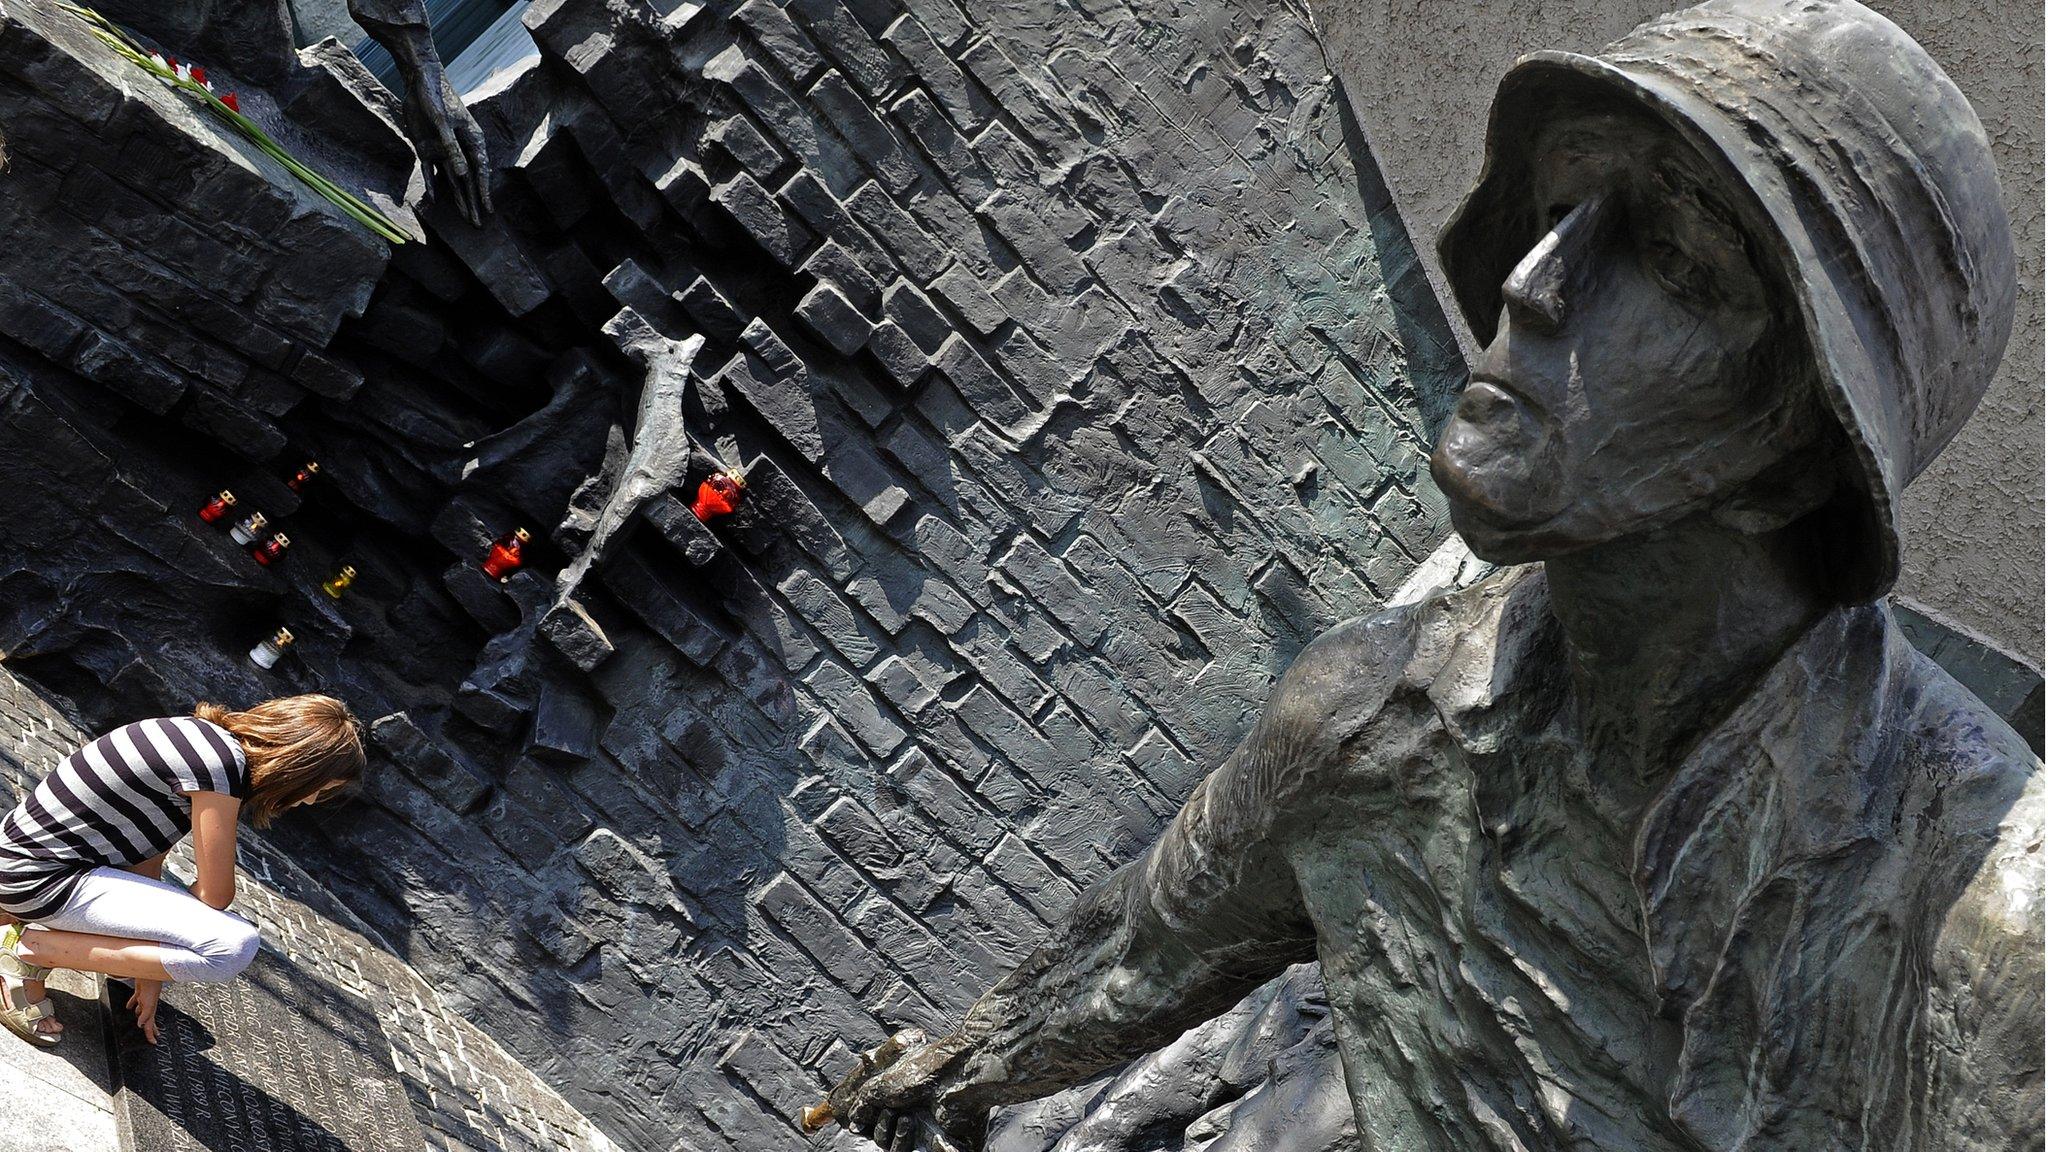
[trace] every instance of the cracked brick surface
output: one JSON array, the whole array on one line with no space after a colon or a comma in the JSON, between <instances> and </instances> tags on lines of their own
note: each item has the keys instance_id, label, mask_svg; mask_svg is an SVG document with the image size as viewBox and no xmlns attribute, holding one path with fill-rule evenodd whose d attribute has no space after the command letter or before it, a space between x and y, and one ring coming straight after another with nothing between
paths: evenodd
<instances>
[{"instance_id":1,"label":"cracked brick surface","mask_svg":"<svg viewBox=\"0 0 2048 1152\"><path fill-rule=\"evenodd\" d=\"M1457 385L1454 353L1306 21L1285 9L793 1L675 10L565 0L528 11L544 59L478 113L529 157L577 151L587 199L665 199L679 243L636 219L641 295L618 298L675 333L706 333L691 432L752 460L752 515L712 529L735 552L685 577L670 563L621 567L605 587L666 643L649 647L633 629L592 679L609 718L598 757L561 774L590 827L548 867L569 888L530 923L564 984L648 1047L616 1067L653 1105L610 1092L571 1055L541 1069L629 1141L649 1147L796 1147L789 1120L854 1050L901 1022L938 1023L959 1011L1091 883L1141 848L1202 772L1226 755L1292 653L1326 625L1375 606L1444 533L1444 510L1421 465L1431 428ZM608 835L639 846L640 855L582 850ZM659 128L647 109L679 107Z\"/></svg>"}]
</instances>

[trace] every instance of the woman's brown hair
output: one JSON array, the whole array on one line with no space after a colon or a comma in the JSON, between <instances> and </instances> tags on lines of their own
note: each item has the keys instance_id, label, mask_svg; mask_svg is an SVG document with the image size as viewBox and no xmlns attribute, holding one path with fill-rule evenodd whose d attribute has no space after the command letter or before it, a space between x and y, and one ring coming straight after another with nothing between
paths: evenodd
<instances>
[{"instance_id":1,"label":"woman's brown hair","mask_svg":"<svg viewBox=\"0 0 2048 1152\"><path fill-rule=\"evenodd\" d=\"M243 748L249 765L249 785L242 812L253 826L265 828L278 813L303 800L351 785L361 777L365 764L363 726L342 701L323 694L305 694L266 700L240 712L203 702L196 706L194 715L231 731Z\"/></svg>"}]
</instances>

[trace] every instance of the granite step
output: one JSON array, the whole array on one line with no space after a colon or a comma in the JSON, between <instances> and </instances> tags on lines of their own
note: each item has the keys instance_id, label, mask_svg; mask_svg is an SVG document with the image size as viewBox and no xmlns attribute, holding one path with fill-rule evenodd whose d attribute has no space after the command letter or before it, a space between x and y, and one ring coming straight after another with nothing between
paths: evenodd
<instances>
[{"instance_id":1,"label":"granite step","mask_svg":"<svg viewBox=\"0 0 2048 1152\"><path fill-rule=\"evenodd\" d=\"M129 987L118 980L104 982L114 1083L113 1110L122 1152L422 1152L427 1143L393 1063L389 1042L370 1004L266 946L240 978L225 983L168 985L157 1012L158 1043L149 1044L125 1008Z\"/></svg>"},{"instance_id":2,"label":"granite step","mask_svg":"<svg viewBox=\"0 0 2048 1152\"><path fill-rule=\"evenodd\" d=\"M64 1041L52 1049L37 1049L8 1033L0 1032L0 1152L109 1152L119 1145L113 1103L114 1082L109 1049L110 1022L103 1008L96 976L60 970L47 984L60 1021L65 1025Z\"/></svg>"},{"instance_id":3,"label":"granite step","mask_svg":"<svg viewBox=\"0 0 2048 1152\"><path fill-rule=\"evenodd\" d=\"M369 1003L266 946L243 976L229 983L171 985L158 1008L159 1043L148 1044L126 1008L129 984L61 970L52 977L49 990L66 1029L63 1044L46 1050L0 1035L0 1152L415 1152L429 1147L391 1056L391 1046Z\"/></svg>"}]
</instances>

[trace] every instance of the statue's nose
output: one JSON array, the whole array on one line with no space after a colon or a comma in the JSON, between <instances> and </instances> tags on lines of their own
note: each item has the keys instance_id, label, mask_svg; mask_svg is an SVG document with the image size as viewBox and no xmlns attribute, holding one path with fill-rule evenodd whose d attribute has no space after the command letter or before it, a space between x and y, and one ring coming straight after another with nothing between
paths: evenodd
<instances>
[{"instance_id":1,"label":"statue's nose","mask_svg":"<svg viewBox=\"0 0 2048 1152\"><path fill-rule=\"evenodd\" d=\"M1572 305L1591 281L1595 246L1612 204L1609 194L1601 193L1582 201L1565 214L1512 271L1503 286L1503 296L1517 325L1554 333L1566 324Z\"/></svg>"}]
</instances>

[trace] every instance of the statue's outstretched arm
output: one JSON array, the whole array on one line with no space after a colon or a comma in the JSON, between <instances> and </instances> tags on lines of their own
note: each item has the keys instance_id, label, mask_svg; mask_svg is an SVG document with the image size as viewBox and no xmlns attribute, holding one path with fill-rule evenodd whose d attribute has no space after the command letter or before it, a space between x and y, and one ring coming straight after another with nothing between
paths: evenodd
<instances>
[{"instance_id":1,"label":"statue's outstretched arm","mask_svg":"<svg viewBox=\"0 0 2048 1152\"><path fill-rule=\"evenodd\" d=\"M1314 718L1322 709L1289 706L1290 677L1284 678L1259 722L1224 764L1200 784L1160 838L1138 859L1091 887L1051 937L971 1007L957 1032L910 1051L856 1087L834 1094L833 1110L850 1126L895 1149L921 1146L895 1130L911 1124L933 1124L962 1150L981 1147L989 1107L1050 1094L1154 1049L1227 1008L1293 963L1315 958L1315 937L1293 870L1279 848L1287 810L1328 745Z\"/></svg>"},{"instance_id":2,"label":"statue's outstretched arm","mask_svg":"<svg viewBox=\"0 0 2048 1152\"><path fill-rule=\"evenodd\" d=\"M1138 859L1090 888L1048 940L971 1007L957 1031L933 1041L891 1043L869 1054L821 1107L805 1111L805 1127L835 1118L893 1151L982 1148L989 1107L1044 1096L1154 1049L1224 1009L1288 966L1316 957L1316 934L1292 860L1305 827L1371 800L1382 784L1377 758L1361 751L1381 741L1382 720L1400 729L1407 712L1382 717L1384 707L1406 686L1424 615L1407 607L1347 620L1323 632L1299 654L1275 686L1256 724L1229 757L1199 785L1159 839Z\"/></svg>"},{"instance_id":3,"label":"statue's outstretched arm","mask_svg":"<svg viewBox=\"0 0 2048 1152\"><path fill-rule=\"evenodd\" d=\"M354 21L391 54L399 70L407 133L433 179L444 180L463 216L475 225L491 210L488 160L482 131L446 78L442 61L434 44L424 0L348 0Z\"/></svg>"}]
</instances>

